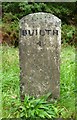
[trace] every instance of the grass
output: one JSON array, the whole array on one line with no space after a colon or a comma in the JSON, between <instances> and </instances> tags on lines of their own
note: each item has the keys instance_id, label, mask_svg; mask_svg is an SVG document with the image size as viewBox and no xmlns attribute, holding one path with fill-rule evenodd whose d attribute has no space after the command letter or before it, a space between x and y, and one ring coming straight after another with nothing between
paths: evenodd
<instances>
[{"instance_id":1,"label":"grass","mask_svg":"<svg viewBox=\"0 0 77 120\"><path fill-rule=\"evenodd\" d=\"M61 90L61 97L60 104L64 105L70 112L71 114L71 111L73 115L74 114L75 108L75 88L76 90L75 86L76 88L75 83L75 50L74 46L70 47L72 46L66 46L68 47L63 47L61 53L61 61L60 74L61 72L60 76Z\"/></svg>"},{"instance_id":2,"label":"grass","mask_svg":"<svg viewBox=\"0 0 77 120\"><path fill-rule=\"evenodd\" d=\"M18 53L18 49L14 49L13 47L3 46L2 51L2 63L3 73L2 88L3 93L2 91L2 96L3 102L2 100L3 104L3 113L2 113L4 118L6 118L11 117L12 107L12 103L14 99L14 98L19 97L19 66Z\"/></svg>"},{"instance_id":3,"label":"grass","mask_svg":"<svg viewBox=\"0 0 77 120\"><path fill-rule=\"evenodd\" d=\"M2 79L2 118L13 118L22 117L26 115L26 117L34 115L34 116L47 117L51 117L52 115L51 111L56 115L54 116L59 117L68 118L75 117L75 88L76 90L75 85L75 50L74 46L62 46L61 53L61 58L60 75L60 89L61 95L60 100L56 101L54 104L50 103L46 103L43 107L43 111L40 110L40 106L43 105L40 101L43 99L39 99L39 104L38 108L37 106L35 110L35 103L37 103L38 99L28 97L27 95L24 102L25 103L21 103L20 99L20 95L19 93L20 89L19 84L19 75L20 71L19 66L19 53L18 48L9 47L7 46L3 46L2 49L2 65L0 61L0 67L2 67L2 70L3 74L0 74L0 79ZM52 111L51 107L55 109ZM42 116L40 112L42 112L43 116ZM0 52L0 57L1 55L1 51ZM45 102L45 99L44 101L41 102ZM48 106L49 110L47 108ZM1 45L0 48L1 49ZM26 107L25 105L26 103ZM27 107L28 105L28 109ZM51 116L48 116L49 115Z\"/></svg>"}]
</instances>

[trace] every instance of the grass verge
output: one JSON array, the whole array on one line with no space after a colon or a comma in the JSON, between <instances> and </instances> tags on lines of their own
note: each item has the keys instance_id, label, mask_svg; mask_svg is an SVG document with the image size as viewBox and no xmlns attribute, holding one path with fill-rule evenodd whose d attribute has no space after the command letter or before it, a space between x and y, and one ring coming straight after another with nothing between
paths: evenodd
<instances>
[{"instance_id":1,"label":"grass verge","mask_svg":"<svg viewBox=\"0 0 77 120\"><path fill-rule=\"evenodd\" d=\"M75 88L76 90L75 83L75 50L74 46L62 46L61 53L61 58L60 75L60 88L61 96L59 101L55 101L55 102L52 106L52 103L47 103L45 99L43 99L44 101L42 102L46 102L45 106L43 103L39 103L39 107L36 107L39 109L35 109L35 104L37 103L38 99L31 98L27 96L26 95L26 100L25 98L24 103L21 103L20 99L20 95L19 93L20 89L19 84L19 75L20 71L19 66L19 53L18 48L9 47L7 46L3 46L2 49L2 65L0 61L0 66L2 66L2 68L3 74L0 75L0 79L2 79L2 114L2 118L10 118L27 117L35 117L37 116L43 118L45 117L52 118L54 113L54 117L59 117L68 118L75 117ZM40 104L42 106L43 112L40 108ZM1 52L0 50L0 54L1 56ZM39 100L39 101L40 102L42 99ZM54 110L51 109L53 108ZM1 46L0 48L1 50ZM26 107L25 105L26 103ZM28 105L28 109L27 107ZM33 105L33 109L32 107ZM47 108L48 106L48 110ZM41 111L42 113L41 115Z\"/></svg>"}]
</instances>

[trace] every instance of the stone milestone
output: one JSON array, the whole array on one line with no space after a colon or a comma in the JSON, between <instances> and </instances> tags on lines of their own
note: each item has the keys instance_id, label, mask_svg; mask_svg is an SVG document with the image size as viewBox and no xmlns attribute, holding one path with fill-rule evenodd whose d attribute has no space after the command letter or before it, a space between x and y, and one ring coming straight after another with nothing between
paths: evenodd
<instances>
[{"instance_id":1,"label":"stone milestone","mask_svg":"<svg viewBox=\"0 0 77 120\"><path fill-rule=\"evenodd\" d=\"M24 17L20 20L20 34L19 49L20 67L20 85L21 97L25 96L23 95L28 95L38 97L44 95L48 94L46 93L51 93L53 98L58 98L60 94L60 56L61 38L61 20L55 16L49 13L45 13L41 12L40 13L36 13L30 14Z\"/></svg>"}]
</instances>

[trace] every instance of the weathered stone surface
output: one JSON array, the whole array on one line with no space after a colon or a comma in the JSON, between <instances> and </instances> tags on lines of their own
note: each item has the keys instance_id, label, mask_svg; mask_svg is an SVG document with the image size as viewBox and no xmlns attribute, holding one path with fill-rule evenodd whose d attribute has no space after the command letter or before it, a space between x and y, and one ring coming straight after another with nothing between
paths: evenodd
<instances>
[{"instance_id":1,"label":"weathered stone surface","mask_svg":"<svg viewBox=\"0 0 77 120\"><path fill-rule=\"evenodd\" d=\"M25 95L24 94L38 97L42 95L44 95L50 92L51 93L52 93L53 98L55 98L59 97L60 91L59 82L60 84L60 55L61 37L61 20L55 16L49 13L43 13L42 12L38 13L30 14L24 17L20 20L20 43L19 41L20 64L21 72L20 76L21 82L20 80L21 88L21 96Z\"/></svg>"}]
</instances>

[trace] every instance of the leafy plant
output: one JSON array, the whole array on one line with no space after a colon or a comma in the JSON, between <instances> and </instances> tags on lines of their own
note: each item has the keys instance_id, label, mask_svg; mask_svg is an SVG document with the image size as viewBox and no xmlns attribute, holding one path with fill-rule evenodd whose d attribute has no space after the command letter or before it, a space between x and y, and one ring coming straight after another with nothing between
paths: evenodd
<instances>
[{"instance_id":1,"label":"leafy plant","mask_svg":"<svg viewBox=\"0 0 77 120\"><path fill-rule=\"evenodd\" d=\"M61 96L60 94L60 99L54 102L52 101L48 101L48 96L41 97L36 99L36 98L28 96L25 96L24 102L21 102L20 99L19 90L20 92L19 75L20 71L19 66L19 53L18 48L11 47L7 46L2 46L2 51L0 45L0 54L2 57L2 64L0 60L0 68L2 65L2 75L0 72L0 79L2 79L2 96L1 95L0 98L2 97L2 114L2 118L19 118L19 117L23 118L27 117L28 119L31 118L42 118L40 119L47 118L45 119L51 118L49 119L58 118L75 118L75 94L76 90L75 79L75 50L74 46L62 46L61 53L61 58L60 75L60 90ZM2 52L2 56L1 54Z\"/></svg>"},{"instance_id":2,"label":"leafy plant","mask_svg":"<svg viewBox=\"0 0 77 120\"><path fill-rule=\"evenodd\" d=\"M56 118L57 116L56 112L55 111L56 108L55 107L53 104L47 103L48 102L43 99L41 99L37 98L39 99L32 98L28 96L25 96L24 103L22 107L20 108L22 108L20 112L21 113L20 116L23 117L36 118L34 117L47 118Z\"/></svg>"},{"instance_id":3,"label":"leafy plant","mask_svg":"<svg viewBox=\"0 0 77 120\"><path fill-rule=\"evenodd\" d=\"M65 24L63 25L62 26L62 43L66 43L74 45L74 40L75 28L73 25L69 25Z\"/></svg>"}]
</instances>

